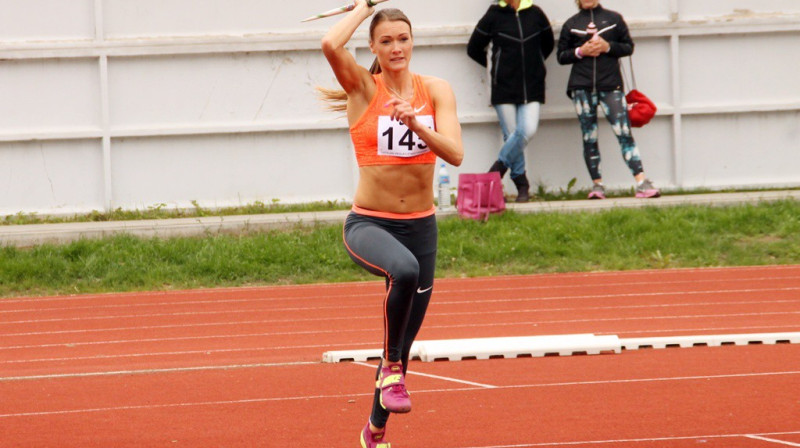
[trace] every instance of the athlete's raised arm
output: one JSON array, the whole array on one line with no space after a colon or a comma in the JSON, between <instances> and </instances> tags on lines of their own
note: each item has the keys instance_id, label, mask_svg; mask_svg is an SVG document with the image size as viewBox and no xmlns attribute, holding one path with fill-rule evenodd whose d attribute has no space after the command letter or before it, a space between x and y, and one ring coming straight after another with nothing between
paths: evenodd
<instances>
[{"instance_id":1,"label":"athlete's raised arm","mask_svg":"<svg viewBox=\"0 0 800 448\"><path fill-rule=\"evenodd\" d=\"M360 95L368 99L374 90L374 83L368 70L358 64L353 56L345 47L361 23L373 13L374 8L368 5L367 0L355 0L356 7L329 30L321 41L322 50L341 86L349 97Z\"/></svg>"}]
</instances>

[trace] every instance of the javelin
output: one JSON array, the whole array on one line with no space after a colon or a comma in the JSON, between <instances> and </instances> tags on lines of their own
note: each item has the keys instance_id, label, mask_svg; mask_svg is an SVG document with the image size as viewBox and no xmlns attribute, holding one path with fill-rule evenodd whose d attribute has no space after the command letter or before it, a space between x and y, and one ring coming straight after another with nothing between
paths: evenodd
<instances>
[{"instance_id":1,"label":"javelin","mask_svg":"<svg viewBox=\"0 0 800 448\"><path fill-rule=\"evenodd\" d=\"M350 4L337 8L332 9L328 11L315 15L302 20L301 22L305 22L340 14L351 11L355 8L355 4ZM389 0L368 0L367 3L370 6L375 6L376 4L384 2Z\"/></svg>"}]
</instances>

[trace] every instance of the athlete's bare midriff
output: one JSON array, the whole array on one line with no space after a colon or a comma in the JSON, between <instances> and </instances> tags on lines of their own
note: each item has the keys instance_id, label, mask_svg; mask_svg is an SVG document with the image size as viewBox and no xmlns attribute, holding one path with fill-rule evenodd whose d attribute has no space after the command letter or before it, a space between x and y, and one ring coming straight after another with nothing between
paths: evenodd
<instances>
[{"instance_id":1,"label":"athlete's bare midriff","mask_svg":"<svg viewBox=\"0 0 800 448\"><path fill-rule=\"evenodd\" d=\"M402 214L429 211L433 205L433 177L435 164L410 164L408 165L380 165L360 167L360 176L354 200L354 204L365 209Z\"/></svg>"}]
</instances>

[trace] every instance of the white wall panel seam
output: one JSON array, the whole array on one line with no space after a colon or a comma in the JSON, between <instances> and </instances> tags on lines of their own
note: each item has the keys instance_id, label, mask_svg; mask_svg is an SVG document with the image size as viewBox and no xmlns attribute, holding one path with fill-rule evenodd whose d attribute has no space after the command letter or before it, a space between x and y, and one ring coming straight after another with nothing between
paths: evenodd
<instances>
[{"instance_id":1,"label":"white wall panel seam","mask_svg":"<svg viewBox=\"0 0 800 448\"><path fill-rule=\"evenodd\" d=\"M683 145L682 126L682 107L681 86L680 45L680 37L676 34L672 34L670 41L671 67L672 91L672 108L673 139L672 146L673 170L673 184L680 188L683 187L683 166L682 149Z\"/></svg>"},{"instance_id":2,"label":"white wall panel seam","mask_svg":"<svg viewBox=\"0 0 800 448\"><path fill-rule=\"evenodd\" d=\"M111 57L122 56L141 56L183 54L208 54L221 53L317 50L323 33L280 33L242 37L221 35L213 36L159 37L93 41L26 43L0 43L0 59L73 58L97 57L103 53ZM696 23L692 21L682 22L652 21L630 21L630 28L634 38L669 37L673 35L686 36L790 33L800 31L800 15L778 20L754 19L733 19L729 22ZM461 25L450 27L429 27L415 28L415 46L461 45L466 44L474 25ZM367 36L359 31L349 44L359 49L367 47ZM561 27L554 24L554 31L557 36Z\"/></svg>"},{"instance_id":3,"label":"white wall panel seam","mask_svg":"<svg viewBox=\"0 0 800 448\"><path fill-rule=\"evenodd\" d=\"M101 54L98 59L98 63L100 86L100 102L102 134L101 151L102 149L102 164L103 194L104 206L106 210L110 210L113 205L113 183L111 171L111 161L112 153L110 131L110 101L108 67L108 56L105 54ZM102 46L105 40L103 8L103 0L94 0L95 18L95 31L96 41L98 45Z\"/></svg>"}]
</instances>

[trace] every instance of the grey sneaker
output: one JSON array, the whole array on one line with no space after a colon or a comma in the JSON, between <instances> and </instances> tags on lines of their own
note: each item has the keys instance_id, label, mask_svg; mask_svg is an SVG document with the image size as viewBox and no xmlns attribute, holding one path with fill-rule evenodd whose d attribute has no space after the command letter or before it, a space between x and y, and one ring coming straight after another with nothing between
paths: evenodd
<instances>
[{"instance_id":1,"label":"grey sneaker","mask_svg":"<svg viewBox=\"0 0 800 448\"><path fill-rule=\"evenodd\" d=\"M602 184L596 183L595 183L592 188L592 189L588 195L588 199L606 199L604 187Z\"/></svg>"},{"instance_id":2,"label":"grey sneaker","mask_svg":"<svg viewBox=\"0 0 800 448\"><path fill-rule=\"evenodd\" d=\"M660 197L660 192L652 183L649 179L645 179L641 184L636 187L635 197L640 198L656 198Z\"/></svg>"}]
</instances>

